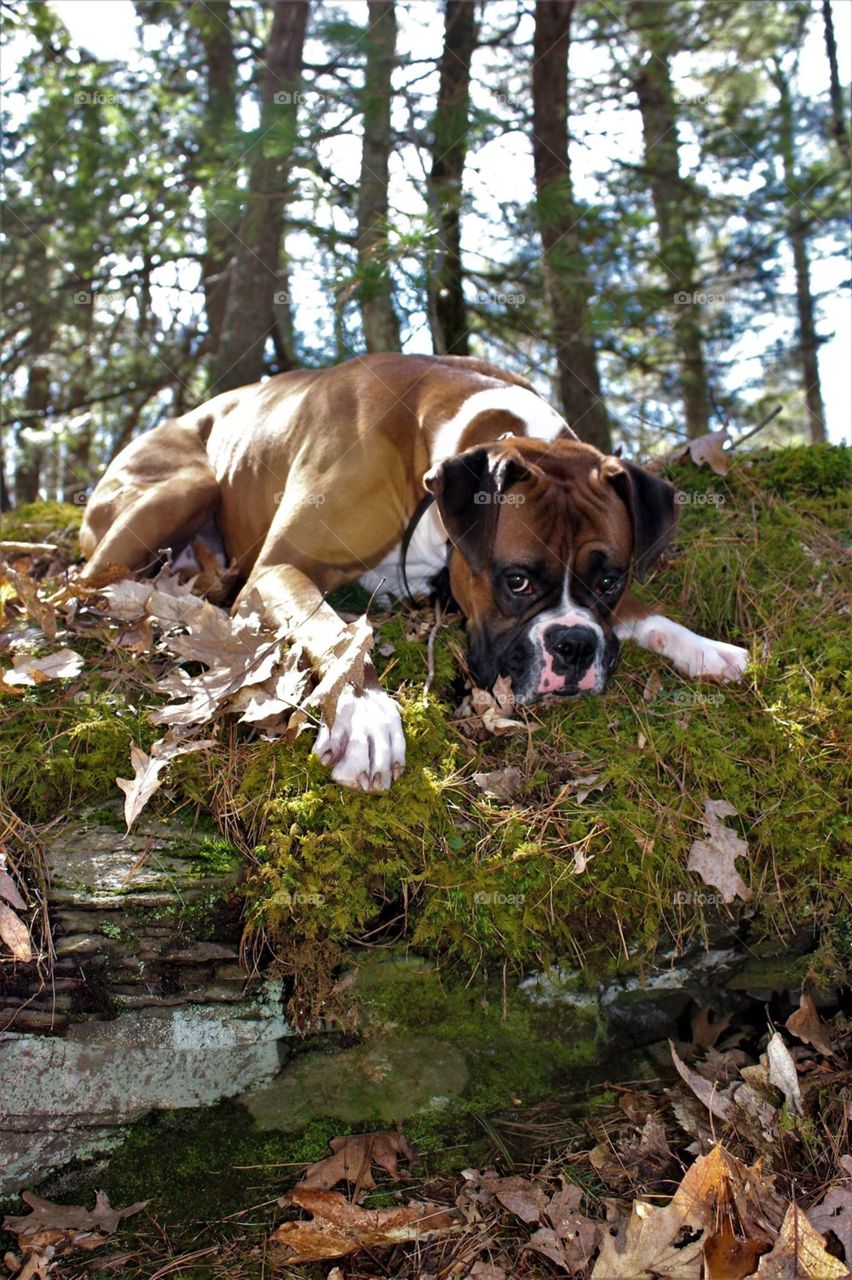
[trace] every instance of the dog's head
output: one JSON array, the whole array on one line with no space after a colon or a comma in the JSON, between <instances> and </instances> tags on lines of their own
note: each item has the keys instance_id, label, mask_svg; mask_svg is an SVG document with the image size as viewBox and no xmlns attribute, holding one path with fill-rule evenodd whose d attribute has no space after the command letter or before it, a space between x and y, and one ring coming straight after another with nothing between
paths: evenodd
<instances>
[{"instance_id":1,"label":"dog's head","mask_svg":"<svg viewBox=\"0 0 852 1280\"><path fill-rule=\"evenodd\" d=\"M526 703L546 694L569 695L603 690L619 656L612 613L633 574L641 578L665 548L676 520L673 486L649 473L576 440L543 441L514 437L483 447L472 448L439 464L425 476L453 545L449 564L451 592L466 616L471 637L469 667L478 686L491 688L499 676L510 676L516 700Z\"/></svg>"}]
</instances>

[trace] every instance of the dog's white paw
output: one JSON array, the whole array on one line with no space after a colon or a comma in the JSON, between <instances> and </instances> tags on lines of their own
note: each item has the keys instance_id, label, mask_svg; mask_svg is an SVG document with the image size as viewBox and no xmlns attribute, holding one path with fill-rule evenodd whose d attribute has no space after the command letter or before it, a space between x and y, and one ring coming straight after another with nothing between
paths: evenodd
<instances>
[{"instance_id":1,"label":"dog's white paw","mask_svg":"<svg viewBox=\"0 0 852 1280\"><path fill-rule=\"evenodd\" d=\"M750 656L746 649L698 635L687 628L661 615L653 615L621 628L616 628L617 634L630 635L642 646L669 659L679 673L692 678L703 678L725 683L740 681L747 670Z\"/></svg>"},{"instance_id":2,"label":"dog's white paw","mask_svg":"<svg viewBox=\"0 0 852 1280\"><path fill-rule=\"evenodd\" d=\"M384 690L371 688L358 694L348 685L339 698L334 723L330 728L322 723L314 747L314 752L325 766L331 769L331 778L338 783L356 790L379 791L388 789L404 768L406 747L400 712L397 704Z\"/></svg>"}]
</instances>

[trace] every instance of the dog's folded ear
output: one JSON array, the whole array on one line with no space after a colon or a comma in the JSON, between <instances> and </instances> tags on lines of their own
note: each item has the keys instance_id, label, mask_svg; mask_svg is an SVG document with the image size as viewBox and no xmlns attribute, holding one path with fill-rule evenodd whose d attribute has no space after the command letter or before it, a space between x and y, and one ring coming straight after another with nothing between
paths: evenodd
<instances>
[{"instance_id":1,"label":"dog's folded ear","mask_svg":"<svg viewBox=\"0 0 852 1280\"><path fill-rule=\"evenodd\" d=\"M635 576L641 580L666 549L677 522L674 486L633 463L618 459L608 459L601 470L604 477L611 481L628 508L633 528L633 563Z\"/></svg>"},{"instance_id":2,"label":"dog's folded ear","mask_svg":"<svg viewBox=\"0 0 852 1280\"><path fill-rule=\"evenodd\" d=\"M448 535L474 570L481 570L486 564L495 533L501 498L511 486L530 477L531 471L518 455L506 451L490 452L486 447L474 447L437 465L424 475L424 484L434 495Z\"/></svg>"}]
</instances>

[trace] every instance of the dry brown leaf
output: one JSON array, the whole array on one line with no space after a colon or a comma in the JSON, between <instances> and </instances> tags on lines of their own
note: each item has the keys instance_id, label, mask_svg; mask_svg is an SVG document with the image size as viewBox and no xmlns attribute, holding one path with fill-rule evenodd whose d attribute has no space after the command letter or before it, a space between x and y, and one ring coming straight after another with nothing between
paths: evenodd
<instances>
[{"instance_id":1,"label":"dry brown leaf","mask_svg":"<svg viewBox=\"0 0 852 1280\"><path fill-rule=\"evenodd\" d=\"M290 1196L290 1203L309 1212L313 1220L283 1223L270 1237L270 1244L283 1246L287 1251L286 1262L292 1264L345 1256L364 1248L389 1247L404 1242L422 1240L459 1231L463 1225L458 1214L436 1205L413 1203L403 1207L367 1210L350 1203L335 1191L295 1187Z\"/></svg>"},{"instance_id":2,"label":"dry brown leaf","mask_svg":"<svg viewBox=\"0 0 852 1280\"><path fill-rule=\"evenodd\" d=\"M707 839L694 841L690 850L687 865L688 870L698 872L705 884L718 888L724 903L732 903L737 896L746 902L752 899L752 892L742 879L736 868L736 857L748 858L748 845L734 830L723 823L722 818L736 815L736 809L726 801L705 799L704 805L705 815L703 821L708 829Z\"/></svg>"},{"instance_id":3,"label":"dry brown leaf","mask_svg":"<svg viewBox=\"0 0 852 1280\"><path fill-rule=\"evenodd\" d=\"M811 1224L816 1230L824 1235L830 1231L836 1236L843 1248L848 1267L852 1272L852 1189L842 1186L835 1186L828 1193L820 1204L809 1211L807 1216Z\"/></svg>"},{"instance_id":4,"label":"dry brown leaf","mask_svg":"<svg viewBox=\"0 0 852 1280\"><path fill-rule=\"evenodd\" d=\"M829 1057L832 1053L831 1040L826 1025L820 1018L813 1000L809 993L803 991L800 996L800 1008L788 1017L785 1027L788 1031L804 1042L813 1046L819 1052Z\"/></svg>"},{"instance_id":5,"label":"dry brown leaf","mask_svg":"<svg viewBox=\"0 0 852 1280\"><path fill-rule=\"evenodd\" d=\"M0 869L0 897L6 900L11 906L17 910L26 910L26 904L10 875L4 870ZM0 852L0 867L4 862L4 855Z\"/></svg>"},{"instance_id":6,"label":"dry brown leaf","mask_svg":"<svg viewBox=\"0 0 852 1280\"><path fill-rule=\"evenodd\" d=\"M350 686L357 692L363 692L366 666L374 640L373 631L365 615L345 625L342 637L337 643L324 669L322 678L302 704L305 709L319 707L324 723L332 726L336 716L338 700L346 687Z\"/></svg>"},{"instance_id":7,"label":"dry brown leaf","mask_svg":"<svg viewBox=\"0 0 852 1280\"><path fill-rule=\"evenodd\" d=\"M14 587L25 613L37 624L50 644L55 641L57 628L55 607L50 602L40 596L37 583L26 573L17 571L7 564L3 571L3 575Z\"/></svg>"},{"instance_id":8,"label":"dry brown leaf","mask_svg":"<svg viewBox=\"0 0 852 1280\"><path fill-rule=\"evenodd\" d=\"M668 1041L674 1064L680 1076L700 1100L717 1119L727 1122L733 1118L733 1107L730 1098L716 1088L715 1084L707 1080L686 1065L678 1056L673 1041Z\"/></svg>"},{"instance_id":9,"label":"dry brown leaf","mask_svg":"<svg viewBox=\"0 0 852 1280\"><path fill-rule=\"evenodd\" d=\"M727 1221L722 1228L707 1238L704 1247L704 1257L706 1273L705 1280L744 1280L754 1274L759 1257L768 1247L762 1240L742 1239L735 1235Z\"/></svg>"},{"instance_id":10,"label":"dry brown leaf","mask_svg":"<svg viewBox=\"0 0 852 1280\"><path fill-rule=\"evenodd\" d=\"M651 1275L673 1280L697 1280L701 1277L705 1236L709 1229L716 1228L721 1216L734 1210L743 1228L744 1238L760 1240L764 1248L770 1237L763 1209L771 1217L777 1210L777 1196L756 1167L748 1168L717 1144L706 1156L699 1157L687 1171L669 1205L659 1209L637 1199L633 1204L630 1217L614 1239L610 1234L603 1234L599 1256L592 1273L592 1280L639 1280Z\"/></svg>"},{"instance_id":11,"label":"dry brown leaf","mask_svg":"<svg viewBox=\"0 0 852 1280\"><path fill-rule=\"evenodd\" d=\"M33 959L33 951L30 933L27 926L5 902L0 901L0 939L11 952L15 960L25 964Z\"/></svg>"},{"instance_id":12,"label":"dry brown leaf","mask_svg":"<svg viewBox=\"0 0 852 1280\"><path fill-rule=\"evenodd\" d=\"M94 1209L90 1211L79 1205L62 1205L45 1200L28 1191L23 1191L20 1196L33 1212L26 1215L5 1217L2 1225L5 1230L17 1235L19 1248L26 1249L42 1248L49 1244L56 1251L74 1248L93 1249L104 1241L105 1236L111 1234L123 1219L141 1211L149 1202L139 1202L123 1209L112 1209L105 1193L98 1190Z\"/></svg>"},{"instance_id":13,"label":"dry brown leaf","mask_svg":"<svg viewBox=\"0 0 852 1280\"><path fill-rule=\"evenodd\" d=\"M486 796L501 800L509 800L521 789L524 779L521 770L515 766L508 766L504 768L482 773L476 773L472 776L474 782Z\"/></svg>"},{"instance_id":14,"label":"dry brown leaf","mask_svg":"<svg viewBox=\"0 0 852 1280\"><path fill-rule=\"evenodd\" d=\"M43 657L35 657L25 654L16 655L13 659L13 669L0 671L0 682L12 686L34 686L52 679L70 679L79 674L84 664L84 658L78 653L66 647Z\"/></svg>"},{"instance_id":15,"label":"dry brown leaf","mask_svg":"<svg viewBox=\"0 0 852 1280\"><path fill-rule=\"evenodd\" d=\"M297 1185L304 1188L329 1190L341 1182L348 1182L360 1190L370 1190L376 1186L371 1169L373 1164L383 1169L394 1179L399 1177L398 1160L401 1155L408 1163L416 1160L416 1153L402 1133L396 1130L372 1132L335 1138L329 1144L334 1154L310 1165ZM289 1195L284 1195L278 1204L290 1203Z\"/></svg>"},{"instance_id":16,"label":"dry brown leaf","mask_svg":"<svg viewBox=\"0 0 852 1280\"><path fill-rule=\"evenodd\" d=\"M761 1258L756 1274L762 1280L847 1280L849 1272L845 1264L832 1256L826 1251L824 1238L810 1223L802 1210L796 1204L790 1204L777 1239L771 1251Z\"/></svg>"},{"instance_id":17,"label":"dry brown leaf","mask_svg":"<svg viewBox=\"0 0 852 1280\"><path fill-rule=\"evenodd\" d=\"M688 455L697 466L701 466L706 462L715 473L721 475L726 475L729 469L729 455L724 452L724 445L730 442L731 437L726 427L714 432L708 433L689 442L681 456L684 457Z\"/></svg>"},{"instance_id":18,"label":"dry brown leaf","mask_svg":"<svg viewBox=\"0 0 852 1280\"><path fill-rule=\"evenodd\" d=\"M603 1234L603 1224L594 1221L579 1211L582 1195L580 1188L570 1183L565 1183L551 1198L543 1213L547 1223L531 1235L528 1247L546 1257L571 1274L585 1272Z\"/></svg>"},{"instance_id":19,"label":"dry brown leaf","mask_svg":"<svg viewBox=\"0 0 852 1280\"><path fill-rule=\"evenodd\" d=\"M692 1017L691 1026L692 1042L699 1047L710 1048L714 1046L722 1033L730 1026L730 1017L722 1017L714 1021L710 1020L711 1009L710 1005L705 1005Z\"/></svg>"},{"instance_id":20,"label":"dry brown leaf","mask_svg":"<svg viewBox=\"0 0 852 1280\"><path fill-rule=\"evenodd\" d=\"M128 831L151 797L165 780L159 776L172 760L184 754L210 748L216 744L211 739L185 741L168 734L153 744L149 755L136 745L131 746L131 764L134 770L134 779L116 779L117 785L125 794L124 815Z\"/></svg>"},{"instance_id":21,"label":"dry brown leaf","mask_svg":"<svg viewBox=\"0 0 852 1280\"><path fill-rule=\"evenodd\" d=\"M769 1070L769 1081L783 1092L790 1111L800 1116L804 1114L801 1094L796 1066L780 1033L776 1031L769 1040L766 1051Z\"/></svg>"}]
</instances>

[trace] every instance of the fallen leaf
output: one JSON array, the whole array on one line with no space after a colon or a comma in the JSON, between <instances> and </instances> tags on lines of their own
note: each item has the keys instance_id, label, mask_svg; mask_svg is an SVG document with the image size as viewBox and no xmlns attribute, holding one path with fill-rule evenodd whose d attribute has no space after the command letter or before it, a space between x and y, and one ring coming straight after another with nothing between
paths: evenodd
<instances>
[{"instance_id":1,"label":"fallen leaf","mask_svg":"<svg viewBox=\"0 0 852 1280\"><path fill-rule=\"evenodd\" d=\"M40 596L37 583L25 573L19 572L8 565L4 568L3 575L14 587L25 613L38 625L49 642L54 643L57 629L55 608L50 602Z\"/></svg>"},{"instance_id":2,"label":"fallen leaf","mask_svg":"<svg viewBox=\"0 0 852 1280\"><path fill-rule=\"evenodd\" d=\"M0 898L4 899L13 907L18 910L26 910L26 904L10 875L6 871L0 870ZM0 855L0 865L4 861L2 853Z\"/></svg>"},{"instance_id":3,"label":"fallen leaf","mask_svg":"<svg viewBox=\"0 0 852 1280\"><path fill-rule=\"evenodd\" d=\"M131 764L134 770L134 779L116 779L117 785L125 794L124 815L128 831L151 797L162 784L161 773L173 759L187 753L210 748L216 744L212 739L185 741L168 734L153 744L149 755L136 745L131 746Z\"/></svg>"},{"instance_id":4,"label":"fallen leaf","mask_svg":"<svg viewBox=\"0 0 852 1280\"><path fill-rule=\"evenodd\" d=\"M761 1258L756 1274L762 1280L846 1280L849 1274L848 1267L826 1251L824 1237L813 1227L804 1213L796 1204L790 1204L777 1239L771 1251Z\"/></svg>"},{"instance_id":5,"label":"fallen leaf","mask_svg":"<svg viewBox=\"0 0 852 1280\"><path fill-rule=\"evenodd\" d=\"M0 682L13 686L34 686L52 679L69 679L79 674L84 664L84 659L80 654L70 649L65 648L40 658L24 654L13 656L13 669L0 672Z\"/></svg>"},{"instance_id":6,"label":"fallen leaf","mask_svg":"<svg viewBox=\"0 0 852 1280\"><path fill-rule=\"evenodd\" d=\"M770 1082L783 1092L790 1111L800 1116L804 1114L797 1070L789 1051L780 1033L776 1031L771 1037L767 1046L767 1054Z\"/></svg>"},{"instance_id":7,"label":"fallen leaf","mask_svg":"<svg viewBox=\"0 0 852 1280\"><path fill-rule=\"evenodd\" d=\"M832 1187L820 1204L810 1209L807 1216L812 1226L823 1235L830 1231L835 1235L843 1247L847 1265L852 1272L852 1189L842 1186Z\"/></svg>"},{"instance_id":8,"label":"fallen leaf","mask_svg":"<svg viewBox=\"0 0 852 1280\"><path fill-rule=\"evenodd\" d=\"M724 451L724 445L730 442L731 438L726 427L714 432L708 433L690 441L686 447L681 457L689 456L697 466L701 466L706 462L715 473L721 475L726 475L729 469L729 457Z\"/></svg>"},{"instance_id":9,"label":"fallen leaf","mask_svg":"<svg viewBox=\"0 0 852 1280\"><path fill-rule=\"evenodd\" d=\"M475 773L472 778L475 783L486 796L497 799L504 800L510 799L521 789L524 779L521 770L515 766L508 766L504 768L482 773Z\"/></svg>"},{"instance_id":10,"label":"fallen leaf","mask_svg":"<svg viewBox=\"0 0 852 1280\"><path fill-rule=\"evenodd\" d=\"M270 1237L270 1244L283 1246L289 1251L286 1260L289 1265L350 1255L361 1249L388 1247L409 1241L418 1241L459 1231L463 1224L458 1214L435 1205L414 1202L404 1207L367 1210L348 1202L337 1192L296 1186L290 1194L290 1203L312 1214L312 1220L283 1223Z\"/></svg>"},{"instance_id":11,"label":"fallen leaf","mask_svg":"<svg viewBox=\"0 0 852 1280\"><path fill-rule=\"evenodd\" d=\"M544 1211L547 1223L531 1235L528 1245L532 1250L546 1257L571 1274L585 1272L603 1234L603 1224L594 1221L579 1211L582 1195L580 1188L570 1183L565 1183L551 1198Z\"/></svg>"},{"instance_id":12,"label":"fallen leaf","mask_svg":"<svg viewBox=\"0 0 852 1280\"><path fill-rule=\"evenodd\" d=\"M401 1155L408 1163L416 1160L416 1153L402 1133L397 1130L371 1132L334 1138L329 1144L334 1154L309 1166L297 1185L303 1188L329 1190L341 1182L350 1183L359 1190L372 1190L376 1185L370 1168L374 1164L383 1169L394 1179L399 1177L398 1160ZM284 1195L278 1204L289 1204L289 1195Z\"/></svg>"},{"instance_id":13,"label":"fallen leaf","mask_svg":"<svg viewBox=\"0 0 852 1280\"><path fill-rule=\"evenodd\" d=\"M29 929L13 910L4 902L0 902L0 939L11 952L15 960L24 963L31 961L33 957L33 951Z\"/></svg>"},{"instance_id":14,"label":"fallen leaf","mask_svg":"<svg viewBox=\"0 0 852 1280\"><path fill-rule=\"evenodd\" d=\"M349 685L357 692L363 691L366 665L374 640L373 631L365 615L347 624L340 639L336 644L325 666L322 678L302 704L304 708L320 707L322 720L328 725L333 725L336 716L338 700L344 689Z\"/></svg>"},{"instance_id":15,"label":"fallen leaf","mask_svg":"<svg viewBox=\"0 0 852 1280\"><path fill-rule=\"evenodd\" d=\"M49 1245L56 1252L73 1248L92 1249L103 1243L105 1236L111 1234L122 1220L143 1210L149 1202L138 1202L124 1209L112 1209L105 1193L98 1190L94 1209L90 1211L79 1205L62 1205L45 1200L28 1191L23 1191L20 1196L33 1211L27 1215L5 1217L2 1224L4 1229L18 1236L19 1249L37 1249Z\"/></svg>"},{"instance_id":16,"label":"fallen leaf","mask_svg":"<svg viewBox=\"0 0 852 1280\"><path fill-rule=\"evenodd\" d=\"M654 668L649 676L643 689L642 695L644 702L650 702L658 696L662 688L662 678L658 670Z\"/></svg>"},{"instance_id":17,"label":"fallen leaf","mask_svg":"<svg viewBox=\"0 0 852 1280\"><path fill-rule=\"evenodd\" d=\"M706 1280L744 1280L753 1275L760 1255L765 1252L768 1246L762 1240L742 1239L734 1233L729 1223L725 1223L722 1228L706 1239L704 1246L704 1258L706 1273Z\"/></svg>"},{"instance_id":18,"label":"fallen leaf","mask_svg":"<svg viewBox=\"0 0 852 1280\"><path fill-rule=\"evenodd\" d=\"M832 1054L831 1042L826 1025L820 1018L813 1000L809 993L803 991L800 996L800 1007L787 1020L785 1026L789 1032L827 1056Z\"/></svg>"},{"instance_id":19,"label":"fallen leaf","mask_svg":"<svg viewBox=\"0 0 852 1280\"><path fill-rule=\"evenodd\" d=\"M736 809L726 801L705 799L704 805L705 815L703 821L708 830L707 839L693 841L687 863L687 869L698 873L706 884L718 889L726 905L739 896L743 901L752 901L752 892L742 879L736 868L736 858L741 857L748 858L748 845L734 830L723 823L722 818L736 815Z\"/></svg>"},{"instance_id":20,"label":"fallen leaf","mask_svg":"<svg viewBox=\"0 0 852 1280\"><path fill-rule=\"evenodd\" d=\"M692 1017L691 1026L692 1042L699 1047L710 1048L715 1045L719 1037L730 1025L730 1017L723 1017L711 1022L710 1015L712 1011L710 1006L705 1005Z\"/></svg>"},{"instance_id":21,"label":"fallen leaf","mask_svg":"<svg viewBox=\"0 0 852 1280\"><path fill-rule=\"evenodd\" d=\"M726 1122L733 1118L733 1109L731 1100L716 1088L715 1084L707 1080L686 1065L679 1057L672 1041L668 1041L674 1065L681 1077L700 1100L715 1117Z\"/></svg>"}]
</instances>

